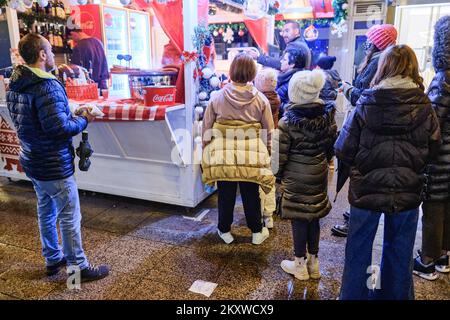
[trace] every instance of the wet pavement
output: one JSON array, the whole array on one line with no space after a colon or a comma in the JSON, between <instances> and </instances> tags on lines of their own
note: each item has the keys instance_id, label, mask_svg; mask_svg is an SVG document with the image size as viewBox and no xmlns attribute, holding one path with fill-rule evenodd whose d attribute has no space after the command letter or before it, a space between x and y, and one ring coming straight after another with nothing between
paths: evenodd
<instances>
[{"instance_id":1,"label":"wet pavement","mask_svg":"<svg viewBox=\"0 0 450 320\"><path fill-rule=\"evenodd\" d=\"M299 281L281 271L280 262L293 254L290 223L275 217L275 226L268 240L259 246L251 245L251 231L246 228L241 199L236 205L235 219L232 231L236 241L230 245L224 244L216 235L217 211L215 194L191 212L186 212L184 208L156 203L80 191L83 217L82 230L85 251L91 263L96 264L107 263L112 267L110 276L100 281L83 284L81 290L68 290L64 271L53 277L45 277L35 210L35 197L31 184L27 182L12 182L0 177L0 300L7 299L284 299L336 299L339 291L344 259L345 238L338 238L331 235L330 229L334 224L342 222L342 214L347 208L345 188L339 195L330 214L321 221L320 259L322 276L320 280ZM415 277L416 299L450 299L450 276L441 274L437 281L429 282ZM217 283L217 287L210 298L188 291L195 280L201 280ZM374 246L374 262L379 261L382 242L382 222ZM330 198L334 199L335 176L330 174ZM420 225L415 243L418 249L421 239ZM203 219L188 219L202 215Z\"/></svg>"}]
</instances>

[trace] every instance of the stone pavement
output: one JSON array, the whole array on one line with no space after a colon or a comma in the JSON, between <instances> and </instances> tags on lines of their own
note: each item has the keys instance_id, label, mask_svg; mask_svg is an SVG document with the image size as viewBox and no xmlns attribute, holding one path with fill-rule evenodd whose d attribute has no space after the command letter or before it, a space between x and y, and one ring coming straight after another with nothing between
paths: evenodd
<instances>
[{"instance_id":1,"label":"stone pavement","mask_svg":"<svg viewBox=\"0 0 450 320\"><path fill-rule=\"evenodd\" d=\"M280 267L281 260L292 257L292 240L290 223L276 218L274 230L268 240L260 246L251 245L251 232L246 228L241 199L236 206L235 221L232 232L235 236L235 243L226 246L216 235L217 211L215 194L204 202L189 215L194 217L209 209L201 221L183 218L187 211L179 207L125 198L80 191L83 217L82 226L84 246L89 259L94 264L107 263L112 267L110 276L100 281L84 284L81 290L70 290L66 288L64 272L54 277L46 277L44 271L44 261L40 253L40 242L35 210L36 200L31 184L27 182L10 182L4 178L0 178L0 300L5 299L209 299L204 296L187 291L193 282L199 279L219 284L210 299L336 299L339 291L344 259L345 238L337 238L331 235L330 229L334 224L342 222L342 212L347 209L346 188L341 192L330 214L320 222L322 226L320 252L322 279L302 282L283 272ZM440 275L439 281L429 282L415 277L416 299L450 299L450 275ZM382 242L380 231L375 242L374 262L379 260ZM330 175L330 199L334 198L335 176ZM420 244L421 234L419 226L416 245Z\"/></svg>"}]
</instances>

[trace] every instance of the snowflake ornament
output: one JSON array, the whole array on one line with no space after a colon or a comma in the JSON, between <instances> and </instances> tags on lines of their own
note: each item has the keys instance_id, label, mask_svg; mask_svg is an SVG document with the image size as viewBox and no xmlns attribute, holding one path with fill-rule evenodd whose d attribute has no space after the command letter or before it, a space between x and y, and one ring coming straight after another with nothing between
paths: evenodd
<instances>
[{"instance_id":1,"label":"snowflake ornament","mask_svg":"<svg viewBox=\"0 0 450 320\"><path fill-rule=\"evenodd\" d=\"M347 22L343 19L338 23L337 24L333 22L330 24L331 28L331 34L336 35L340 38L344 35L343 34L348 32L348 27Z\"/></svg>"},{"instance_id":2,"label":"snowflake ornament","mask_svg":"<svg viewBox=\"0 0 450 320\"><path fill-rule=\"evenodd\" d=\"M223 41L229 44L231 44L234 40L234 33L231 27L227 27L226 31L227 32L223 33Z\"/></svg>"}]
</instances>

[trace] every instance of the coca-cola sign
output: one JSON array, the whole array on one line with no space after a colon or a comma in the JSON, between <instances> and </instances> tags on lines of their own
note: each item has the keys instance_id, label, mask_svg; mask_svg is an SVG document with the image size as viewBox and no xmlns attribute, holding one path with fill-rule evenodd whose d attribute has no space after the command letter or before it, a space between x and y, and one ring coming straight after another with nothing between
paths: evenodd
<instances>
[{"instance_id":1,"label":"coca-cola sign","mask_svg":"<svg viewBox=\"0 0 450 320\"><path fill-rule=\"evenodd\" d=\"M155 94L153 98L153 102L157 103L174 102L175 100L175 96L174 94L170 94L162 95Z\"/></svg>"},{"instance_id":2,"label":"coca-cola sign","mask_svg":"<svg viewBox=\"0 0 450 320\"><path fill-rule=\"evenodd\" d=\"M176 87L172 86L150 86L144 88L145 92L144 98L146 106L165 105L171 105L175 104Z\"/></svg>"}]
</instances>

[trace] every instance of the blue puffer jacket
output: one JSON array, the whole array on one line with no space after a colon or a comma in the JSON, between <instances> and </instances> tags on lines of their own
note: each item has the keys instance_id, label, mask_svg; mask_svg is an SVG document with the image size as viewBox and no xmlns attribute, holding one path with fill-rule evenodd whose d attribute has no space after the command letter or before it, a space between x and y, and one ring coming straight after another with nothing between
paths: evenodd
<instances>
[{"instance_id":1,"label":"blue puffer jacket","mask_svg":"<svg viewBox=\"0 0 450 320\"><path fill-rule=\"evenodd\" d=\"M31 178L44 181L64 179L74 174L74 149L72 143L72 137L78 134L86 128L88 123L86 117L73 117L68 106L68 100L63 86L54 76L39 69L20 66L14 70L7 95L7 106L16 129L21 145L20 162L26 174Z\"/></svg>"},{"instance_id":2,"label":"blue puffer jacket","mask_svg":"<svg viewBox=\"0 0 450 320\"><path fill-rule=\"evenodd\" d=\"M279 73L277 84L276 91L280 98L281 103L280 112L280 117L281 119L283 113L284 113L285 106L290 102L289 99L289 82L293 75L297 72L303 70L295 68L284 73Z\"/></svg>"}]
</instances>

